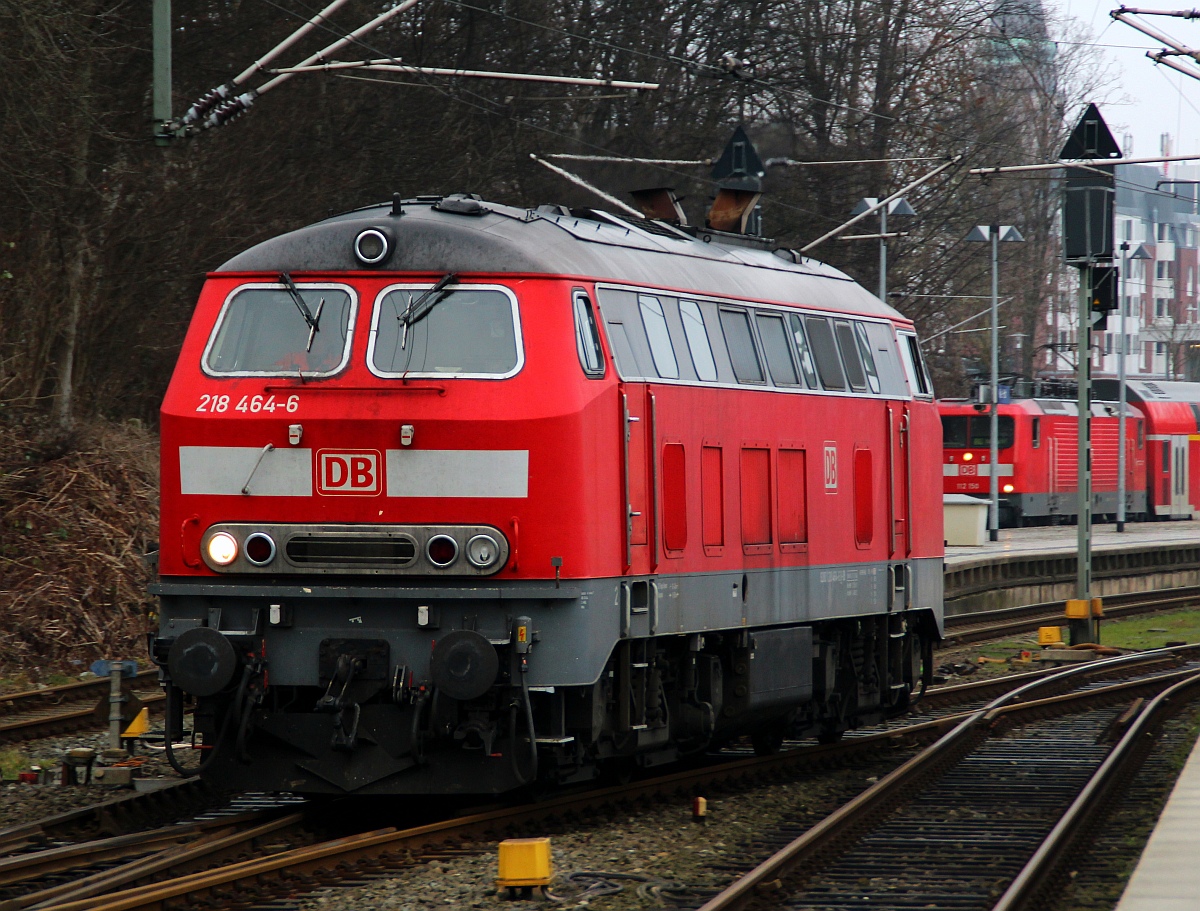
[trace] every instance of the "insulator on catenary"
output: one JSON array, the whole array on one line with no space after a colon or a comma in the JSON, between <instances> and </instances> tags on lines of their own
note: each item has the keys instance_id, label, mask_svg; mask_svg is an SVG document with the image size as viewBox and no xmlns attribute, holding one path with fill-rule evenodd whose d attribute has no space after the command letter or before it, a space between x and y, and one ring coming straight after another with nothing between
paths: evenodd
<instances>
[{"instance_id":1,"label":"insulator on catenary","mask_svg":"<svg viewBox=\"0 0 1200 911\"><path fill-rule=\"evenodd\" d=\"M203 128L209 128L224 125L245 113L252 105L258 96L256 92L251 91L222 102L203 122Z\"/></svg>"},{"instance_id":2,"label":"insulator on catenary","mask_svg":"<svg viewBox=\"0 0 1200 911\"><path fill-rule=\"evenodd\" d=\"M190 106L180 122L184 126L200 121L217 105L232 95L235 89L232 84L226 83L211 90Z\"/></svg>"}]
</instances>

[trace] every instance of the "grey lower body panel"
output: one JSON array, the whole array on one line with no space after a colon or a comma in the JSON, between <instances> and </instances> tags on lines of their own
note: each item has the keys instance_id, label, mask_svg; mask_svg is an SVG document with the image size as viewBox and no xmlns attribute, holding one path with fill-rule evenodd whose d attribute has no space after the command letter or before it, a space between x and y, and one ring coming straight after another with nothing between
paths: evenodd
<instances>
[{"instance_id":1,"label":"grey lower body panel","mask_svg":"<svg viewBox=\"0 0 1200 911\"><path fill-rule=\"evenodd\" d=\"M1078 495L1074 492L1059 493L1030 493L1001 495L1001 519L1007 524L1018 518L1072 517L1078 515ZM1092 514L1116 514L1118 509L1118 496L1115 491L1093 492ZM1131 517L1146 511L1146 491L1132 491L1126 493L1126 514Z\"/></svg>"},{"instance_id":2,"label":"grey lower body panel","mask_svg":"<svg viewBox=\"0 0 1200 911\"><path fill-rule=\"evenodd\" d=\"M537 640L528 667L531 686L589 685L598 679L616 643L623 639L747 629L874 615L908 609L929 610L941 631L943 565L939 557L900 564L870 563L848 565L565 581L556 589L552 584L516 582L477 587L443 587L391 585L266 584L204 583L164 579L153 590L161 596L160 638L171 639L192 627L206 625L231 633L246 633L264 639L272 685L320 686L317 657L323 641L333 639L386 641L392 665L404 665L422 675L438 637L455 629L473 629L497 645L510 642L516 617L530 617Z\"/></svg>"}]
</instances>

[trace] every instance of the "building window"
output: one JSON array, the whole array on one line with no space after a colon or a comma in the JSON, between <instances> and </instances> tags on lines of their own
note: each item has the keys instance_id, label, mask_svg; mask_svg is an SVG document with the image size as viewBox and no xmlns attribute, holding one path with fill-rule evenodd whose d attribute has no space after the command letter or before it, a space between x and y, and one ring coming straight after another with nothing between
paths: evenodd
<instances>
[{"instance_id":1,"label":"building window","mask_svg":"<svg viewBox=\"0 0 1200 911\"><path fill-rule=\"evenodd\" d=\"M1166 348L1165 343L1161 342L1155 342L1155 354L1160 355L1164 354Z\"/></svg>"}]
</instances>

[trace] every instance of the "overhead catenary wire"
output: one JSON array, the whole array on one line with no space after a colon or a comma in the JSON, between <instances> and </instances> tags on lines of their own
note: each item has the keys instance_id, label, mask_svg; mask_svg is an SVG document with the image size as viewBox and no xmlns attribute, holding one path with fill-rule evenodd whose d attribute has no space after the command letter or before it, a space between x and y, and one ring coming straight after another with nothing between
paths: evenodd
<instances>
[{"instance_id":1,"label":"overhead catenary wire","mask_svg":"<svg viewBox=\"0 0 1200 911\"><path fill-rule=\"evenodd\" d=\"M1113 20L1120 22L1167 46L1165 50L1145 52L1147 57L1194 79L1200 80L1200 71L1170 58L1174 56L1185 56L1200 62L1200 51L1188 47L1164 32L1132 17L1136 15L1149 16L1164 16L1188 19L1200 18L1200 10L1152 10L1122 7L1109 13Z\"/></svg>"},{"instance_id":2,"label":"overhead catenary wire","mask_svg":"<svg viewBox=\"0 0 1200 911\"><path fill-rule=\"evenodd\" d=\"M924 338L920 343L922 347L942 336L955 331L960 327L991 312L991 306L945 329ZM906 295L913 297L961 297L965 298L976 297L985 297L981 295ZM1011 302L1014 298L1010 296L1000 300L996 303L997 308ZM984 329L969 331L985 331L991 327L984 327Z\"/></svg>"},{"instance_id":3,"label":"overhead catenary wire","mask_svg":"<svg viewBox=\"0 0 1200 911\"><path fill-rule=\"evenodd\" d=\"M795 167L841 165L850 165L936 161L943 161L946 156L920 156L918 157L899 157L872 159L851 159L811 161L779 157L766 159L763 163L765 167Z\"/></svg>"},{"instance_id":4,"label":"overhead catenary wire","mask_svg":"<svg viewBox=\"0 0 1200 911\"><path fill-rule=\"evenodd\" d=\"M417 4L420 0L403 0L398 5L380 14L354 31L347 34L302 61L298 66L306 66L329 57L351 43L356 43L361 38ZM257 90L259 95L271 90L292 77L290 73L280 73Z\"/></svg>"},{"instance_id":5,"label":"overhead catenary wire","mask_svg":"<svg viewBox=\"0 0 1200 911\"><path fill-rule=\"evenodd\" d=\"M861 220L876 212L942 173L956 164L962 159L963 155L955 155L934 170L911 182L875 204L866 208L863 212L853 217L800 249L800 253L806 253L827 240L841 233Z\"/></svg>"},{"instance_id":6,"label":"overhead catenary wire","mask_svg":"<svg viewBox=\"0 0 1200 911\"><path fill-rule=\"evenodd\" d=\"M261 62L273 60L314 29L333 31L326 23L327 16L342 5L346 0L335 0L310 17L296 30L233 80L211 90L191 105L179 121L165 125L169 132L181 135L226 124L245 113L264 94L291 78L291 74L279 74L259 87L237 94L238 86L259 71ZM420 0L404 0L400 4L382 13L352 32L342 35L330 45L303 61L301 65L306 65L327 57L341 48L358 40L391 19L415 5Z\"/></svg>"},{"instance_id":7,"label":"overhead catenary wire","mask_svg":"<svg viewBox=\"0 0 1200 911\"><path fill-rule=\"evenodd\" d=\"M671 54L664 55L628 47L608 41L516 16L508 12L506 6L501 10L487 8L462 0L445 0L459 7L490 15L597 46L658 62L670 64L694 73L719 78L727 77L728 73L719 66L690 60ZM990 147L1015 152L1016 146L992 142L980 142L976 136L947 134L942 130L910 121L904 118L822 98L805 91L774 85L761 77L745 77L738 80L741 84L806 100L812 103L866 118L907 126L917 130L937 134L939 138L968 142L978 148ZM1001 36L1018 55L1020 50L1011 37L1001 32ZM994 18L978 0L974 0L982 11L984 20ZM1044 98L1050 97L1038 79L1033 77ZM968 36L979 37L974 29L964 31ZM1065 42L1049 41L1055 45Z\"/></svg>"},{"instance_id":8,"label":"overhead catenary wire","mask_svg":"<svg viewBox=\"0 0 1200 911\"><path fill-rule=\"evenodd\" d=\"M400 63L398 58L357 61L325 61L318 63L271 69L271 73L282 75L350 70L370 70L402 73L412 75L427 75L490 79L640 90L654 90L660 87L658 83L637 82L585 77L560 76L417 66Z\"/></svg>"},{"instance_id":9,"label":"overhead catenary wire","mask_svg":"<svg viewBox=\"0 0 1200 911\"><path fill-rule=\"evenodd\" d=\"M645 216L639 211L591 184L582 178L531 153L530 158L537 163L605 200L609 203L619 208L628 214L640 219Z\"/></svg>"},{"instance_id":10,"label":"overhead catenary wire","mask_svg":"<svg viewBox=\"0 0 1200 911\"><path fill-rule=\"evenodd\" d=\"M424 85L444 95L449 99L472 108L490 113L499 113L511 120L533 130L562 139L567 139L595 149L599 152L605 151L600 147L586 142L575 136L567 136L549 127L522 119L489 99L468 90L464 90L465 97L450 92L432 81ZM463 8L475 10L564 35L568 37L574 37L617 50L652 59L661 60L694 70L706 69L715 71L717 68L696 63L673 56L661 57L642 51L638 51L608 42L576 35L564 30L521 19L510 14L487 9L457 0L447 1ZM561 176L610 201L624 211L642 218L642 213L636 211L573 174L560 169L555 169L546 161L535 156L530 156L545 167L558 171ZM786 210L794 212L828 223L838 224L838 220L828 214L775 200L774 205ZM358 37L354 42L373 54L387 54ZM672 165L652 165L685 179L701 179L689 174L670 170ZM294 16L300 16L274 0L263 0L268 4ZM855 110L865 115L869 112L830 102L833 107ZM900 119L886 115L877 115L890 121L902 122ZM833 235L845 229L848 225L840 224L834 229ZM366 79L361 76L355 77L343 71L342 78ZM951 164L956 163L964 157L960 154L951 160ZM764 82L756 81L760 87L773 88ZM788 90L781 90L788 94L803 94ZM810 247L825 240L828 236L809 245ZM327 26L321 25L326 31L333 31ZM995 144L983 142L982 146L990 146ZM304 1L300 0L300 6L305 6ZM397 81L397 85L408 84ZM383 82L389 80L372 80Z\"/></svg>"},{"instance_id":11,"label":"overhead catenary wire","mask_svg":"<svg viewBox=\"0 0 1200 911\"><path fill-rule=\"evenodd\" d=\"M277 45L232 80L234 85L240 85L256 73L264 70L270 63L305 37L331 16L338 9L346 4L350 0L334 0L329 4Z\"/></svg>"},{"instance_id":12,"label":"overhead catenary wire","mask_svg":"<svg viewBox=\"0 0 1200 911\"><path fill-rule=\"evenodd\" d=\"M712 158L702 159L662 159L604 155L594 155L567 153L552 153L544 156L549 159L594 162L627 163L678 166L711 166L714 162Z\"/></svg>"},{"instance_id":13,"label":"overhead catenary wire","mask_svg":"<svg viewBox=\"0 0 1200 911\"><path fill-rule=\"evenodd\" d=\"M1129 158L1097 159L1082 159L1078 161L1062 161L1021 165L971 168L969 174L984 177L997 174L1010 174L1050 170L1063 168L1092 169L1099 166L1164 163L1179 161L1188 161L1200 159L1200 152L1182 155Z\"/></svg>"},{"instance_id":14,"label":"overhead catenary wire","mask_svg":"<svg viewBox=\"0 0 1200 911\"><path fill-rule=\"evenodd\" d=\"M716 72L718 68L686 60L673 55L665 57L625 47L591 37L581 36L562 29L522 19L507 13L472 5L461 0L447 0L465 9L470 9L566 36L576 38L638 56L670 63L695 71L706 70ZM467 95L478 100L473 101L450 93L433 83L426 83L427 87L444 94L448 98L457 102L479 110L495 113L497 106L488 99L467 90ZM560 138L569 139L584 145L589 145L598 151L605 151L600 147L593 145L573 136L565 136L554 129L525 120L505 111L504 116L531 129ZM829 223L837 223L837 219L824 213L789 204L776 200L774 204L784 209L802 214ZM828 104L836 108L854 111L866 115L866 111L831 102L823 102L819 99L809 97L814 101ZM685 179L696 179L693 175L671 171L669 165L653 165ZM382 53L361 39L356 39L356 43L372 53ZM263 0L282 11L297 15L273 0ZM903 122L899 119L888 115L873 115L890 121ZM759 87L774 88L759 80L753 80ZM792 90L780 89L786 94L793 95L802 94ZM365 78L343 74L344 78ZM982 143L983 146L996 145L992 143ZM567 179L576 180L577 176L573 175ZM841 225L837 230L845 229L846 225ZM303 0L299 4L304 7ZM398 85L405 85L397 81ZM589 186L589 190L595 190Z\"/></svg>"}]
</instances>

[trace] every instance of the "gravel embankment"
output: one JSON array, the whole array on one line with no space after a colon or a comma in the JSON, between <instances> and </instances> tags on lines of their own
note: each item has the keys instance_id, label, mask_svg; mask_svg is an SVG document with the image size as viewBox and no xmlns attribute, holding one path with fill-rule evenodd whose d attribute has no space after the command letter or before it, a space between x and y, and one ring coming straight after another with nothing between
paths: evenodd
<instances>
[{"instance_id":1,"label":"gravel embankment","mask_svg":"<svg viewBox=\"0 0 1200 911\"><path fill-rule=\"evenodd\" d=\"M659 900L657 889L692 906L783 844L766 847L760 843L785 831L789 840L860 792L906 757L897 751L891 758L865 767L808 775L791 783L759 787L710 799L708 823L693 822L690 799L678 798L674 803L655 803L639 809L625 809L610 818L570 827L545 825L522 835L551 837L554 883L549 890L554 901L511 899L506 890L496 890L497 846L487 845L481 853L432 862L350 888L331 888L296 901L302 911L430 911L449 907L515 910L551 907L597 907L609 911L622 911L674 904ZM586 891L597 879L572 880L570 875L585 872L612 873L627 877L608 880L622 890L605 896Z\"/></svg>"},{"instance_id":2,"label":"gravel embankment","mask_svg":"<svg viewBox=\"0 0 1200 911\"><path fill-rule=\"evenodd\" d=\"M0 786L0 828L22 824L55 814L83 807L129 793L128 789L97 785L85 786L60 786L59 782L64 757L74 748L88 748L96 750L98 755L108 746L108 734L81 733L64 737L45 739L7 746L0 751L15 769L19 761L22 771L38 765L52 776L53 784L32 784L6 780ZM162 751L142 746L129 762L139 764L139 777L178 780L178 776L169 768ZM191 750L184 750L184 760L191 763Z\"/></svg>"}]
</instances>

